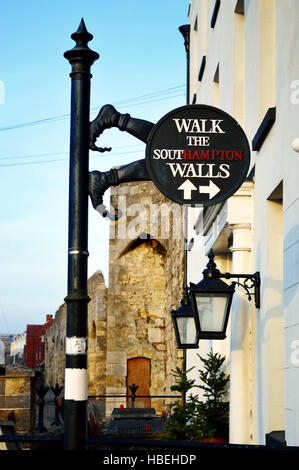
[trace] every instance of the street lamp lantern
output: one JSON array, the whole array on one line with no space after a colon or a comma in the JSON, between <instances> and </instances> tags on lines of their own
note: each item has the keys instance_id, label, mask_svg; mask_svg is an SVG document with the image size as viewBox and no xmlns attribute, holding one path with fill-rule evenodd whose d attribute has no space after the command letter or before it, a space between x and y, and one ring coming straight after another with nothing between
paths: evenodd
<instances>
[{"instance_id":1,"label":"street lamp lantern","mask_svg":"<svg viewBox=\"0 0 299 470\"><path fill-rule=\"evenodd\" d=\"M214 254L212 249L208 255L209 260L203 274L203 279L197 284L190 283L190 287L184 287L184 296L181 302L181 307L177 310L171 312L173 322L177 341L177 347L186 349L197 348L199 339L217 339L221 340L226 338L226 330L228 322L232 300L236 285L242 286L246 291L249 302L254 295L256 308L260 308L260 276L259 272L252 274L238 274L222 273L218 270L214 260ZM237 278L230 285L220 279L223 278L228 279ZM242 284L239 279L245 279ZM249 291L253 288L253 292Z\"/></svg>"},{"instance_id":2,"label":"street lamp lantern","mask_svg":"<svg viewBox=\"0 0 299 470\"><path fill-rule=\"evenodd\" d=\"M198 318L192 306L189 294L189 290L188 287L184 287L184 293L183 297L180 301L181 305L177 310L172 310L171 313L178 349L189 349L198 348L198 335L199 331Z\"/></svg>"},{"instance_id":3,"label":"street lamp lantern","mask_svg":"<svg viewBox=\"0 0 299 470\"><path fill-rule=\"evenodd\" d=\"M197 284L190 283L190 292L192 307L198 318L199 329L198 336L199 339L224 339L226 336L226 329L228 321L232 299L235 289L235 282L229 285L220 279L221 273L216 267L212 250L209 254L209 261L206 268L203 272L203 279Z\"/></svg>"},{"instance_id":4,"label":"street lamp lantern","mask_svg":"<svg viewBox=\"0 0 299 470\"><path fill-rule=\"evenodd\" d=\"M194 307L193 307L198 313L200 329L198 336L199 339L225 339L226 335L225 334L229 316L232 298L234 291L233 284L226 289L226 292L221 291L221 287L217 288L217 292L204 291L200 283L197 285L192 285L191 296ZM222 285L226 283L220 281Z\"/></svg>"}]
</instances>

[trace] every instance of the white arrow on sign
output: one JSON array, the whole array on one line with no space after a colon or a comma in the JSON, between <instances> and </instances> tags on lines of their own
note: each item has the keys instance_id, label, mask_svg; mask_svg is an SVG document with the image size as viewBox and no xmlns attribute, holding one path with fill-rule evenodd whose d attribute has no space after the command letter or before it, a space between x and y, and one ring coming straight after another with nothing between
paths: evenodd
<instances>
[{"instance_id":1,"label":"white arrow on sign","mask_svg":"<svg viewBox=\"0 0 299 470\"><path fill-rule=\"evenodd\" d=\"M179 190L183 190L184 192L184 199L191 199L191 193L193 190L197 190L197 187L188 179L177 189Z\"/></svg>"},{"instance_id":2,"label":"white arrow on sign","mask_svg":"<svg viewBox=\"0 0 299 470\"><path fill-rule=\"evenodd\" d=\"M209 182L209 186L200 186L199 188L199 192L209 194L209 199L212 199L220 190L218 186L211 180Z\"/></svg>"}]
</instances>

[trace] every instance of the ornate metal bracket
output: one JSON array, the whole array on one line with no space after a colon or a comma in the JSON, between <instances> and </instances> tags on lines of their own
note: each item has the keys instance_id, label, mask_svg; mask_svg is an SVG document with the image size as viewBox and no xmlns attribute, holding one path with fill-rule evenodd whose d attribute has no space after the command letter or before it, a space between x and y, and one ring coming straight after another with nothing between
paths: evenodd
<instances>
[{"instance_id":1,"label":"ornate metal bracket","mask_svg":"<svg viewBox=\"0 0 299 470\"><path fill-rule=\"evenodd\" d=\"M218 278L233 279L237 279L237 281L232 281L236 284L239 285L245 289L249 301L251 301L252 296L254 296L256 308L260 308L260 286L261 282L260 277L260 272L256 272L253 274L232 274L227 272L222 274L217 267L214 261L214 254L212 248L208 255L209 261L206 266L206 268L203 272L204 278ZM240 282L240 279L244 279L243 283ZM253 292L249 291L253 288Z\"/></svg>"},{"instance_id":2,"label":"ornate metal bracket","mask_svg":"<svg viewBox=\"0 0 299 470\"><path fill-rule=\"evenodd\" d=\"M118 186L120 183L138 181L151 180L147 172L144 160L140 160L129 164L123 165L116 170L112 169L107 172L91 172L93 175L92 183L89 191L94 207L103 217L107 217L111 220L118 220L122 215L120 211L115 208L112 215L104 205L101 200L104 193L110 186ZM132 117L128 113L124 114L119 113L111 104L105 104L100 110L96 118L90 123L89 130L89 149L103 153L111 150L111 147L97 147L95 143L98 137L102 134L104 130L112 127L116 127L121 131L125 131L142 141L146 143L149 134L154 125L153 123Z\"/></svg>"},{"instance_id":3,"label":"ornate metal bracket","mask_svg":"<svg viewBox=\"0 0 299 470\"><path fill-rule=\"evenodd\" d=\"M252 296L254 296L255 304L256 308L260 308L260 272L257 272L253 274L239 274L221 273L219 277L227 279L236 278L238 281L232 281L236 284L244 288L248 297L248 300L251 301ZM240 282L240 279L244 279L243 283ZM250 292L251 288L253 291Z\"/></svg>"}]
</instances>

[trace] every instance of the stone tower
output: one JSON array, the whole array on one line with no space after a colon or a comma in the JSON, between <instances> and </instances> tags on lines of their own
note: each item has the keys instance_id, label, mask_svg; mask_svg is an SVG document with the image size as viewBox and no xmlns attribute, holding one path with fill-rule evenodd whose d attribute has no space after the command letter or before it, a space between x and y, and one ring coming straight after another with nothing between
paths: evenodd
<instances>
[{"instance_id":1,"label":"stone tower","mask_svg":"<svg viewBox=\"0 0 299 470\"><path fill-rule=\"evenodd\" d=\"M107 347L106 394L123 394L130 393L128 387L134 383L139 387L137 394L144 395L170 395L170 387L173 383L172 371L178 364L181 354L176 347L170 314L171 308L177 308L182 295L183 275L183 261L182 207L166 199L155 187L152 182L130 183L111 188L111 205L120 209L123 215L117 222L111 222L110 233L109 288L107 316ZM164 400L141 398L137 401L136 406L153 406L159 413L164 407ZM107 414L116 406L126 403L122 398L107 401Z\"/></svg>"}]
</instances>

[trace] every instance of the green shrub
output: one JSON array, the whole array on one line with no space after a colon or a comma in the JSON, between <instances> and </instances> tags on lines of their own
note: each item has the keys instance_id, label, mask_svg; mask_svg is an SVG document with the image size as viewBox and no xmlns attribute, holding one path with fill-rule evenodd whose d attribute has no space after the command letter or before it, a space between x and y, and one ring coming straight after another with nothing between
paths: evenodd
<instances>
[{"instance_id":1,"label":"green shrub","mask_svg":"<svg viewBox=\"0 0 299 470\"><path fill-rule=\"evenodd\" d=\"M172 391L176 391L182 394L182 399L174 402L170 407L170 415L166 425L166 438L174 440L202 440L207 438L220 437L227 437L229 428L229 404L226 400L229 377L221 369L226 358L211 350L206 359L198 355L203 364L203 369L199 371L199 385L195 385L195 380L189 380L187 374L195 368L193 367L185 372L178 368L173 373L175 379L175 383L171 388ZM185 401L183 398L193 387L198 387L203 390L204 401L200 401L197 395L189 394Z\"/></svg>"}]
</instances>

